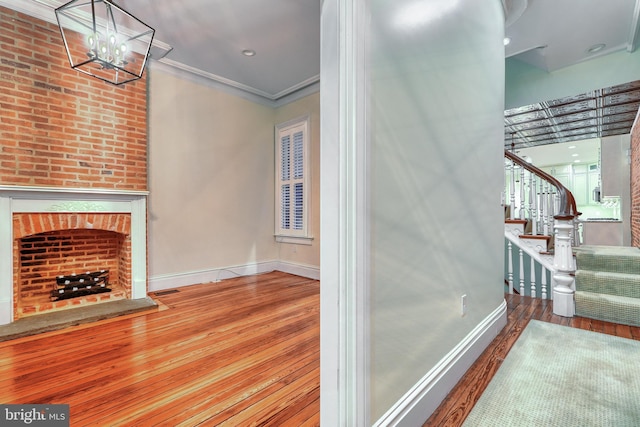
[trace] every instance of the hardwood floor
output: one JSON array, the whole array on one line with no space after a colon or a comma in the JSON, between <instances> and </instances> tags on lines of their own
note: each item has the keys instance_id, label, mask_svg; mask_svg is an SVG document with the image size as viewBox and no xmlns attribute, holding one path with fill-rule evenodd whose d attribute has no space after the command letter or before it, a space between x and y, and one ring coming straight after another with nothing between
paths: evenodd
<instances>
[{"instance_id":1,"label":"hardwood floor","mask_svg":"<svg viewBox=\"0 0 640 427\"><path fill-rule=\"evenodd\" d=\"M553 315L552 301L536 299L514 295L505 295L508 313L508 323L487 349L473 365L423 426L428 427L455 427L461 425L500 366L507 354L530 320L534 319L617 336L636 340L640 340L640 327L634 327L578 317L568 318Z\"/></svg>"},{"instance_id":2,"label":"hardwood floor","mask_svg":"<svg viewBox=\"0 0 640 427\"><path fill-rule=\"evenodd\" d=\"M319 282L279 272L215 282L180 288L178 292L154 296L166 309L145 314L128 316L0 343L0 403L62 403L70 405L71 426L249 426L319 426ZM507 294L508 324L423 426L460 426L531 318L535 319L640 340L640 328L575 317L570 319L552 315L552 302Z\"/></svg>"},{"instance_id":3,"label":"hardwood floor","mask_svg":"<svg viewBox=\"0 0 640 427\"><path fill-rule=\"evenodd\" d=\"M179 292L153 297L169 309L131 317L119 318L41 335L0 343L0 403L69 403L71 426L174 426L217 425L310 426L319 425L319 282L279 272L260 275L180 288Z\"/></svg>"}]
</instances>

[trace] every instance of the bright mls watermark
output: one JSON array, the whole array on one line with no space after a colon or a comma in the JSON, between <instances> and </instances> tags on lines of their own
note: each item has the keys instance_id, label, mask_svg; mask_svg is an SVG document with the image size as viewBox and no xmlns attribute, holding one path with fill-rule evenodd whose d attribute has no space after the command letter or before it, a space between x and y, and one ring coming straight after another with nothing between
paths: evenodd
<instances>
[{"instance_id":1,"label":"bright mls watermark","mask_svg":"<svg viewBox=\"0 0 640 427\"><path fill-rule=\"evenodd\" d=\"M65 404L0 404L0 426L23 426L27 425L32 426L61 427L69 427L69 405Z\"/></svg>"}]
</instances>

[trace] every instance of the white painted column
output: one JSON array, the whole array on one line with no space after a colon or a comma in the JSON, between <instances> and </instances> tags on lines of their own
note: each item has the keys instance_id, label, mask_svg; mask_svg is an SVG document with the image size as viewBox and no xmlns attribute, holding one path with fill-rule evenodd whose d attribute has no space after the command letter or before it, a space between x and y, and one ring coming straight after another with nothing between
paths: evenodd
<instances>
[{"instance_id":1,"label":"white painted column","mask_svg":"<svg viewBox=\"0 0 640 427\"><path fill-rule=\"evenodd\" d=\"M146 197L141 197L131 201L131 278L132 282L131 286L131 299L139 299L147 297L147 249L146 245L147 241L147 226Z\"/></svg>"},{"instance_id":2,"label":"white painted column","mask_svg":"<svg viewBox=\"0 0 640 427\"><path fill-rule=\"evenodd\" d=\"M320 339L321 343L320 374L321 393L320 414L323 426L359 426L370 425L369 390L369 306L368 249L367 230L369 217L366 209L367 175L366 93L365 52L367 33L364 11L367 2L347 0L326 0L322 2L321 26L322 30L321 71L321 198L321 244Z\"/></svg>"},{"instance_id":3,"label":"white painted column","mask_svg":"<svg viewBox=\"0 0 640 427\"><path fill-rule=\"evenodd\" d=\"M3 253L0 257L0 325L8 324L13 321L13 243L12 235L13 235L12 227L11 198L0 195L0 248L12 251L8 253ZM11 285L2 286L3 283Z\"/></svg>"}]
</instances>

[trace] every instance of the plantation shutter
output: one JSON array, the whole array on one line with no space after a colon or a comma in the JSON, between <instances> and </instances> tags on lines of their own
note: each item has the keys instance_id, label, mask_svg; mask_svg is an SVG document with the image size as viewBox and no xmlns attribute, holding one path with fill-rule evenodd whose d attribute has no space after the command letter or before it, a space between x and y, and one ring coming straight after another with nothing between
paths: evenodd
<instances>
[{"instance_id":1,"label":"plantation shutter","mask_svg":"<svg viewBox=\"0 0 640 427\"><path fill-rule=\"evenodd\" d=\"M287 236L305 236L307 231L307 206L308 202L307 167L308 162L307 155L307 121L276 129L277 131L277 141L276 174L278 178L276 184L276 197L280 200L276 200L276 235Z\"/></svg>"}]
</instances>

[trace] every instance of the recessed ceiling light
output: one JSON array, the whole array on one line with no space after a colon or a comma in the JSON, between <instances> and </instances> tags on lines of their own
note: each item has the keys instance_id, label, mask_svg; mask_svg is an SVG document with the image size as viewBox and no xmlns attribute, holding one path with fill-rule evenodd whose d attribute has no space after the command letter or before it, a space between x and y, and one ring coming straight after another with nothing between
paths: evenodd
<instances>
[{"instance_id":1,"label":"recessed ceiling light","mask_svg":"<svg viewBox=\"0 0 640 427\"><path fill-rule=\"evenodd\" d=\"M576 157L580 154L577 153L572 154L573 157Z\"/></svg>"},{"instance_id":2,"label":"recessed ceiling light","mask_svg":"<svg viewBox=\"0 0 640 427\"><path fill-rule=\"evenodd\" d=\"M244 56L251 57L256 55L256 52L253 50L249 49L245 49L241 51Z\"/></svg>"},{"instance_id":3,"label":"recessed ceiling light","mask_svg":"<svg viewBox=\"0 0 640 427\"><path fill-rule=\"evenodd\" d=\"M606 47L606 44L596 44L591 46L585 51L590 54L598 52L602 50Z\"/></svg>"},{"instance_id":4,"label":"recessed ceiling light","mask_svg":"<svg viewBox=\"0 0 640 427\"><path fill-rule=\"evenodd\" d=\"M503 41L504 45L505 46L509 45L511 41L511 38L509 37L504 37Z\"/></svg>"},{"instance_id":5,"label":"recessed ceiling light","mask_svg":"<svg viewBox=\"0 0 640 427\"><path fill-rule=\"evenodd\" d=\"M580 162L582 161L578 159L573 161L576 163Z\"/></svg>"},{"instance_id":6,"label":"recessed ceiling light","mask_svg":"<svg viewBox=\"0 0 640 427\"><path fill-rule=\"evenodd\" d=\"M574 149L577 147L574 145L572 145L567 148L569 149Z\"/></svg>"}]
</instances>

